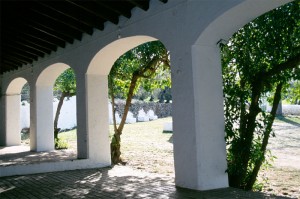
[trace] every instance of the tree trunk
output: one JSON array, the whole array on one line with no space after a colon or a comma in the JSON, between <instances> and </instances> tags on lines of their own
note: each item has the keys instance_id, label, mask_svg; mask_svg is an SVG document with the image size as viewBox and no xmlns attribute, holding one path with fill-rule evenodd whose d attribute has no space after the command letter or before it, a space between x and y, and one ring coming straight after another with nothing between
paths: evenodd
<instances>
[{"instance_id":1,"label":"tree trunk","mask_svg":"<svg viewBox=\"0 0 300 199\"><path fill-rule=\"evenodd\" d=\"M234 154L235 158L235 164L239 165L240 167L240 172L238 173L231 173L229 176L229 182L230 186L238 188L244 188L243 180L244 180L247 174L248 162L249 164L252 143L256 124L255 125L256 117L260 111L259 104L259 100L262 87L262 82L258 81L252 84L252 90L251 103L249 109L249 113L245 115L245 120L243 120L243 121L245 128L240 129L240 140L237 144L232 147L234 147L233 151L237 152Z\"/></svg>"},{"instance_id":2,"label":"tree trunk","mask_svg":"<svg viewBox=\"0 0 300 199\"><path fill-rule=\"evenodd\" d=\"M265 159L265 154L267 146L271 131L272 131L272 127L276 114L278 106L279 102L280 104L282 85L283 87L283 83L279 83L276 88L276 91L275 91L273 103L269 121L268 121L266 129L264 133L264 137L262 142L261 151L263 154L263 158L258 159L255 163L255 165L252 173L249 179L245 188L247 190L251 190L255 182L259 171L262 164Z\"/></svg>"},{"instance_id":3,"label":"tree trunk","mask_svg":"<svg viewBox=\"0 0 300 199\"><path fill-rule=\"evenodd\" d=\"M54 121L54 139L57 139L58 137L58 133L60 129L58 128L57 127L59 117L60 113L64 100L64 99L67 95L67 93L66 92L62 92L61 97L60 97L56 112L55 118Z\"/></svg>"},{"instance_id":4,"label":"tree trunk","mask_svg":"<svg viewBox=\"0 0 300 199\"><path fill-rule=\"evenodd\" d=\"M114 121L114 135L111 142L111 160L113 164L123 163L121 157L121 153L120 149L121 143L121 136L126 120L127 116L131 103L136 85L139 78L151 78L154 73L159 66L158 62L163 61L158 57L154 57L149 63L145 64L145 65L142 70L137 71L132 74L132 76L129 89L126 100L126 104L125 105L124 110L121 121L117 129L116 126L116 122L114 117L113 115ZM114 99L114 93L112 89L111 91L112 100L115 100ZM111 80L111 84L110 88L113 89L112 82L112 78ZM113 111L114 109L114 105L113 104ZM114 102L114 101L111 103L114 104Z\"/></svg>"},{"instance_id":5,"label":"tree trunk","mask_svg":"<svg viewBox=\"0 0 300 199\"><path fill-rule=\"evenodd\" d=\"M134 91L136 86L136 84L139 78L137 75L133 74L131 81L131 82L124 109L124 112L120 123L117 129L116 126L116 122L115 117L113 114L114 121L114 134L111 143L111 160L113 164L115 164L122 163L120 147L121 145L121 136L125 123L130 106L133 96ZM112 93L112 97L113 113L114 114L115 114L114 101L113 91Z\"/></svg>"}]
</instances>

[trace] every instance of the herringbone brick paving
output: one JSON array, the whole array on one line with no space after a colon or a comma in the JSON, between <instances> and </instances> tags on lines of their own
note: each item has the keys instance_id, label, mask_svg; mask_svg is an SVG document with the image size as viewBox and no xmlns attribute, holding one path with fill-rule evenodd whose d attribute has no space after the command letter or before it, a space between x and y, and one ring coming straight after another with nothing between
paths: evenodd
<instances>
[{"instance_id":1,"label":"herringbone brick paving","mask_svg":"<svg viewBox=\"0 0 300 199\"><path fill-rule=\"evenodd\" d=\"M0 199L17 199L21 198L28 199L36 199L83 198L118 199L132 198L153 199L215 199L219 198L228 199L288 199L285 197L270 196L262 193L252 192L247 192L231 188L221 189L209 191L196 191L185 189L176 188L174 184L174 178L138 171L125 166L116 166L113 168L90 169L36 174L20 176L4 177L0 178Z\"/></svg>"}]
</instances>

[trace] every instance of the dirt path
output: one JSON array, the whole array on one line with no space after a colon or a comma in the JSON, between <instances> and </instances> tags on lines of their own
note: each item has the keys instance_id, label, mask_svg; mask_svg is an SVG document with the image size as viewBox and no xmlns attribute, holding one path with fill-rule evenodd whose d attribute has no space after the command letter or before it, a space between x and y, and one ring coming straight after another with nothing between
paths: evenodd
<instances>
[{"instance_id":1,"label":"dirt path","mask_svg":"<svg viewBox=\"0 0 300 199\"><path fill-rule=\"evenodd\" d=\"M162 127L164 122L171 121L171 118L166 118L148 123L139 123L127 126L122 137L122 151L124 159L128 162L127 166L146 171L152 173L156 173L174 177L173 145L172 144L172 134L168 133L162 133ZM277 158L271 167L267 170L262 171L260 174L260 181L263 185L262 191L268 193L278 195L287 196L300 199L300 124L283 122L276 120L274 126L276 137L270 139L269 148ZM149 126L152 129L149 131Z\"/></svg>"},{"instance_id":2,"label":"dirt path","mask_svg":"<svg viewBox=\"0 0 300 199\"><path fill-rule=\"evenodd\" d=\"M274 166L279 168L284 167L288 167L300 170L300 125L287 123L285 122L277 122L273 125L275 132L275 137L271 138L270 139L269 144L269 148L272 152L277 158L276 160L275 158Z\"/></svg>"},{"instance_id":3,"label":"dirt path","mask_svg":"<svg viewBox=\"0 0 300 199\"><path fill-rule=\"evenodd\" d=\"M260 173L260 182L264 182L263 192L278 195L287 196L300 199L300 125L292 122L289 123L285 122L280 122L276 121L273 125L276 137L270 138L268 148L272 151L272 155L276 156L275 160L272 167Z\"/></svg>"}]
</instances>

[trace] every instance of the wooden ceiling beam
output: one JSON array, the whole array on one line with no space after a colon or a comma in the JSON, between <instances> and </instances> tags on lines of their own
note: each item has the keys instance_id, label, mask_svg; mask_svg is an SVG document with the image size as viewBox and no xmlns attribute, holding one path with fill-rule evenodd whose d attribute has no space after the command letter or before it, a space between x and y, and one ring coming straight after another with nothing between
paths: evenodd
<instances>
[{"instance_id":1,"label":"wooden ceiling beam","mask_svg":"<svg viewBox=\"0 0 300 199\"><path fill-rule=\"evenodd\" d=\"M83 26L87 26L91 28L95 27L95 28L103 30L104 26L103 23L105 22L101 19L100 19L89 13L83 14L85 13L81 13L81 10L78 10L78 7L76 10L72 9L68 3L64 1L62 1L58 3L54 1L50 1L46 3L42 1L38 1L39 4L47 8L52 12L56 12L60 17L65 17L71 20L74 20L78 25L82 24ZM67 7L68 9L65 8Z\"/></svg>"},{"instance_id":2,"label":"wooden ceiling beam","mask_svg":"<svg viewBox=\"0 0 300 199\"><path fill-rule=\"evenodd\" d=\"M96 0L92 0L95 2L101 6L102 6L117 14L125 16L126 18L130 18L131 16L131 8L127 5L125 1L120 2L106 1Z\"/></svg>"},{"instance_id":3,"label":"wooden ceiling beam","mask_svg":"<svg viewBox=\"0 0 300 199\"><path fill-rule=\"evenodd\" d=\"M35 60L30 58L29 58L21 54L19 54L15 52L8 52L10 53L8 54L5 53L9 53L7 52L2 54L4 55L2 56L6 56L9 60L16 60L23 63L24 64L29 63L33 63L31 62Z\"/></svg>"},{"instance_id":4,"label":"wooden ceiling beam","mask_svg":"<svg viewBox=\"0 0 300 199\"><path fill-rule=\"evenodd\" d=\"M60 47L64 48L65 46L66 41L57 37L53 36L55 35L50 34L47 32L38 30L34 28L27 24L24 24L24 25L17 27L23 32L21 33L26 34L44 41L50 44L56 45Z\"/></svg>"},{"instance_id":5,"label":"wooden ceiling beam","mask_svg":"<svg viewBox=\"0 0 300 199\"><path fill-rule=\"evenodd\" d=\"M1 21L0 25L1 31L0 59L1 63L0 68L0 73L7 71L16 69L24 64L28 64L37 59L57 50L57 47L65 47L66 43L73 44L75 39L81 41L83 34L93 34L94 29L103 30L105 22L109 22L118 24L120 16L131 18L131 11L134 7L138 7L144 10L148 10L150 0L72 0L46 1L36 0L28 1L0 1L1 7ZM162 2L166 4L167 0L160 0Z\"/></svg>"},{"instance_id":6,"label":"wooden ceiling beam","mask_svg":"<svg viewBox=\"0 0 300 199\"><path fill-rule=\"evenodd\" d=\"M32 55L33 56L41 57L44 56L44 53L42 53L31 48L25 47L27 46L22 46L9 43L5 43L7 44L4 44L5 49L6 49L10 50L8 49L14 50L20 52L25 52Z\"/></svg>"},{"instance_id":7,"label":"wooden ceiling beam","mask_svg":"<svg viewBox=\"0 0 300 199\"><path fill-rule=\"evenodd\" d=\"M24 42L25 41L31 45L32 44L36 46L38 46L38 48L44 49L50 51L50 52L56 50L57 48L57 46L55 45L36 38L36 37L33 36L27 33L21 33L23 32L18 33L14 31L6 30L4 31L12 36L7 38L11 38L12 40L16 39L20 41L20 42Z\"/></svg>"},{"instance_id":8,"label":"wooden ceiling beam","mask_svg":"<svg viewBox=\"0 0 300 199\"><path fill-rule=\"evenodd\" d=\"M23 51L18 51L14 49L6 49L6 53L8 53L17 57L22 58L25 62L25 60L30 61L37 60L38 58L38 56L34 55L31 54L24 51L22 52Z\"/></svg>"},{"instance_id":9,"label":"wooden ceiling beam","mask_svg":"<svg viewBox=\"0 0 300 199\"><path fill-rule=\"evenodd\" d=\"M44 54L48 54L51 53L52 50L44 47L45 46L40 46L35 44L35 43L25 40L22 40L20 37L19 39L13 40L8 41L7 43L11 43L13 45L18 45L27 47Z\"/></svg>"},{"instance_id":10,"label":"wooden ceiling beam","mask_svg":"<svg viewBox=\"0 0 300 199\"><path fill-rule=\"evenodd\" d=\"M76 30L81 32L82 33L86 33L91 35L93 32L93 28L86 26L82 24L78 24L77 21L69 19L68 19L65 17L58 16L57 14L49 13L50 12L46 10L48 9L42 9L32 8L31 10L37 14L45 17L52 20L56 23L61 23L65 26Z\"/></svg>"},{"instance_id":11,"label":"wooden ceiling beam","mask_svg":"<svg viewBox=\"0 0 300 199\"><path fill-rule=\"evenodd\" d=\"M5 64L16 66L18 67L24 65L22 64L27 64L27 62L18 60L16 58L12 57L12 59L6 59L2 62Z\"/></svg>"},{"instance_id":12,"label":"wooden ceiling beam","mask_svg":"<svg viewBox=\"0 0 300 199\"><path fill-rule=\"evenodd\" d=\"M138 0L128 0L129 3L133 4L133 5L138 7L146 11L149 9L149 0L142 0L144 1Z\"/></svg>"},{"instance_id":13,"label":"wooden ceiling beam","mask_svg":"<svg viewBox=\"0 0 300 199\"><path fill-rule=\"evenodd\" d=\"M117 15L113 15L106 10L96 4L92 1L76 1L66 0L69 4L77 7L81 9L82 11L87 12L99 18L104 19L104 21L109 21L115 24L117 24L119 21L119 16Z\"/></svg>"},{"instance_id":14,"label":"wooden ceiling beam","mask_svg":"<svg viewBox=\"0 0 300 199\"><path fill-rule=\"evenodd\" d=\"M73 39L81 40L82 36L82 31L65 25L63 22L58 22L55 20L45 16L41 15L38 16L37 19L32 18L28 18L28 19L33 26L35 26L43 28L47 30L50 30L59 34L65 35L66 37L75 38Z\"/></svg>"},{"instance_id":15,"label":"wooden ceiling beam","mask_svg":"<svg viewBox=\"0 0 300 199\"><path fill-rule=\"evenodd\" d=\"M48 35L60 40L64 41L71 44L75 41L74 40L72 37L59 33L61 32L51 30L51 29L46 26L42 26L36 23L28 23L30 24L26 24L30 27L38 31L43 33L48 34Z\"/></svg>"}]
</instances>

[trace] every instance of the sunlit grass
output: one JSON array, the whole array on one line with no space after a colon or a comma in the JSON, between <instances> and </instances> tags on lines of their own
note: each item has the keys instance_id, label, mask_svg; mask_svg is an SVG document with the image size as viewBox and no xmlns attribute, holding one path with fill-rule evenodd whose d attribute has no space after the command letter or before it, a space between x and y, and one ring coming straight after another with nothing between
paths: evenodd
<instances>
[{"instance_id":1,"label":"sunlit grass","mask_svg":"<svg viewBox=\"0 0 300 199\"><path fill-rule=\"evenodd\" d=\"M168 117L148 122L140 122L132 124L126 124L124 128L123 133L121 137L121 146L122 158L128 165L137 169L141 169L149 172L170 175L174 175L174 166L173 154L172 133L164 133L163 130L164 123L172 121L172 117ZM70 143L76 143L76 128L75 130L59 133L59 138L66 139ZM113 125L109 125L109 130L110 138L114 132Z\"/></svg>"},{"instance_id":2,"label":"sunlit grass","mask_svg":"<svg viewBox=\"0 0 300 199\"><path fill-rule=\"evenodd\" d=\"M77 136L76 132L77 134L77 129L72 129L74 130L59 133L58 137L62 139L64 139L68 141L75 141L77 140Z\"/></svg>"}]
</instances>

